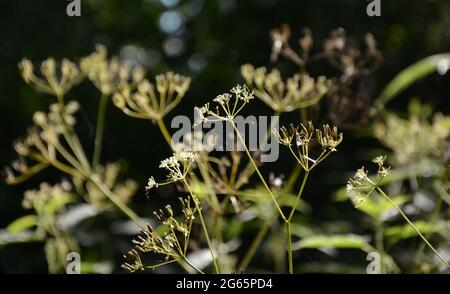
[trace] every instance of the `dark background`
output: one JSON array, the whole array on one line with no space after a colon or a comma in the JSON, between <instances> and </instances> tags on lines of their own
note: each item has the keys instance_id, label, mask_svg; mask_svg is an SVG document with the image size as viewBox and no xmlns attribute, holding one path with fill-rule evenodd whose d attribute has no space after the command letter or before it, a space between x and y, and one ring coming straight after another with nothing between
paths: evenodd
<instances>
[{"instance_id":1,"label":"dark background","mask_svg":"<svg viewBox=\"0 0 450 294\"><path fill-rule=\"evenodd\" d=\"M5 166L16 157L11 147L13 140L24 133L34 111L47 109L53 98L35 92L21 80L16 65L24 56L38 63L50 55L56 58L68 57L75 61L94 50L95 43L104 43L110 52L129 62L144 64L151 78L170 69L193 77L192 87L183 101L165 120L168 125L173 115L182 114L193 116L192 109L241 81L239 73L240 65L249 62L256 66L270 66L270 43L268 31L284 23L290 24L294 37L298 35L303 27L308 26L314 32L316 49L332 29L342 27L359 42L367 31L373 33L384 56L384 63L376 74L378 92L403 68L429 55L450 50L450 2L446 0L408 0L382 1L382 17L370 17L366 15L367 1L345 0L284 1L280 0L140 0L130 1L82 0L82 17L67 17L66 12L67 1L14 0L1 2L0 10L0 166ZM103 159L108 160L120 160L127 165L127 175L144 186L148 175L158 175L157 166L159 161L170 154L157 128L147 121L135 120L125 116L110 103L108 108ZM389 106L395 109L405 109L408 99L415 96L433 105L434 109L447 113L448 107L449 77L434 74L416 84ZM41 245L22 245L0 248L0 272L47 271ZM11 187L0 183L0 227L4 227L13 220L24 213L21 207L22 194L28 188L36 188L41 181L57 181L60 177L51 171L46 171L27 183ZM85 82L69 94L69 98L76 98L82 105L78 127L88 152L92 151L93 130L99 94L91 84ZM358 153L353 153L354 144L345 144L336 164L341 166L341 170L349 170L360 165ZM135 198L135 208L140 214L149 216L154 202L148 203L141 188ZM323 196L305 198L313 205L320 203L329 194L327 187ZM258 101L252 106L256 113L271 113ZM330 168L325 165L316 181L322 183ZM282 159L278 164L268 169L282 170L289 164ZM336 187L342 186L346 180L333 180ZM280 68L290 68L286 62L280 62Z\"/></svg>"}]
</instances>

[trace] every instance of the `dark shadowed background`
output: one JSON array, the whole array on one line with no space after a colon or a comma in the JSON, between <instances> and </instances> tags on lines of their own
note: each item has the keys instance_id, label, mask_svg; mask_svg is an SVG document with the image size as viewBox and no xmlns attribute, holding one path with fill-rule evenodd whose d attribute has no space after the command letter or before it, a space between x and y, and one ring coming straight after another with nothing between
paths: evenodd
<instances>
[{"instance_id":1,"label":"dark shadowed background","mask_svg":"<svg viewBox=\"0 0 450 294\"><path fill-rule=\"evenodd\" d=\"M382 1L382 16L370 18L366 14L367 0L302 1L262 0L138 0L130 1L82 0L81 17L67 17L66 12L67 1L14 0L1 2L0 10L0 166L5 166L16 157L11 147L14 139L25 132L34 111L46 109L53 98L37 93L24 83L17 70L17 64L23 56L38 62L49 56L57 58L68 57L75 60L93 51L96 43L104 43L110 52L131 63L145 65L150 77L170 70L191 76L193 80L191 89L180 105L166 119L167 124L174 115L183 114L193 117L193 107L228 89L241 80L239 66L248 62L256 66L270 66L270 42L268 33L273 28L285 23L290 25L294 36L306 26L312 29L316 40L323 40L333 28L344 27L349 35L360 41L366 32L374 33L384 57L384 63L376 74L378 92L402 69L416 61L429 55L450 50L450 2L446 0L412 0ZM158 174L158 162L170 154L158 130L148 121L135 120L125 116L110 103L108 111L103 158L107 160L121 160L127 167L127 175L139 182L141 187L132 205L140 214L149 216L158 200L148 201L142 189L148 176ZM0 272L46 272L45 258L40 243L0 248ZM409 98L416 96L432 105L437 110L447 113L450 85L450 77L434 74L413 86L391 105L392 108L404 109ZM24 213L21 207L22 194L27 189L36 187L43 180L51 182L59 179L57 175L49 170L24 184L10 187L0 181L0 227L4 227L13 220ZM76 98L82 105L79 127L84 142L92 142L99 94L90 83L85 82L70 93L69 98ZM315 217L332 218L338 208L322 205L332 189L345 183L345 176L338 173L318 195L308 195L305 199L315 207ZM340 147L343 151L332 164L339 166L339 170L349 171L358 166L362 155L353 153L354 142ZM326 164L311 185L321 187L331 169ZM255 113L270 113L262 103L258 102L251 106ZM267 169L282 169L288 157L282 157L278 164ZM118 265L121 257L119 249L115 255ZM289 66L282 61L277 65L282 68ZM373 144L362 140L361 144Z\"/></svg>"}]
</instances>

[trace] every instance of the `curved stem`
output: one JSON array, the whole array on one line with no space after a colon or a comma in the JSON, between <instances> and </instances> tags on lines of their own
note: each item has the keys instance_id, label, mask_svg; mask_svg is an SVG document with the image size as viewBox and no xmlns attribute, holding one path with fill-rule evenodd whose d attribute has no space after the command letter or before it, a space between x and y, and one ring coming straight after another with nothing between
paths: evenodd
<instances>
[{"instance_id":1,"label":"curved stem","mask_svg":"<svg viewBox=\"0 0 450 294\"><path fill-rule=\"evenodd\" d=\"M103 138L104 130L104 125L106 113L106 108L108 100L108 96L104 94L102 94L100 98L99 106L98 109L96 127L96 131L94 145L94 152L92 162L92 166L94 167L100 162L100 158L101 154Z\"/></svg>"},{"instance_id":2,"label":"curved stem","mask_svg":"<svg viewBox=\"0 0 450 294\"><path fill-rule=\"evenodd\" d=\"M376 190L388 200L395 208L399 213L408 223L416 232L426 244L439 258L447 267L448 268L450 268L450 266L447 262L437 251L421 233L417 228L409 219L398 206L395 202L391 200L389 196L385 194L383 190L377 186Z\"/></svg>"}]
</instances>

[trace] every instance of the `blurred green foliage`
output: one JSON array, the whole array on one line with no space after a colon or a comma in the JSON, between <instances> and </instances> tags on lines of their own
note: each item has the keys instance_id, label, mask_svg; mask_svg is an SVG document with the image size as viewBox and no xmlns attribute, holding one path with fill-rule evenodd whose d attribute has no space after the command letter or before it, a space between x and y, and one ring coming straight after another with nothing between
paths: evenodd
<instances>
[{"instance_id":1,"label":"blurred green foliage","mask_svg":"<svg viewBox=\"0 0 450 294\"><path fill-rule=\"evenodd\" d=\"M425 57L450 50L450 3L446 0L409 1L382 1L382 17L369 18L365 13L365 1L339 0L335 1L239 0L82 0L82 16L69 18L65 12L66 1L3 1L0 7L0 35L2 39L0 46L0 124L0 165L5 166L15 157L10 145L30 125L33 111L46 109L51 102L46 96L34 92L20 79L16 64L25 56L38 62L49 56L78 58L93 51L95 43L103 43L110 51L126 61L144 65L152 75L162 73L170 69L193 77L192 86L185 99L172 115L181 114L192 116L192 108L242 80L239 73L240 65L248 62L258 66L270 66L270 45L268 31L284 23L290 24L293 32L300 32L303 27L311 28L318 40L325 38L332 29L342 26L357 43L366 32L374 33L384 57L384 63L376 74L377 81L376 94L401 70ZM341 171L352 171L374 151L383 148L379 142L363 136L346 134L346 139L340 149L340 156L322 168L310 185L315 190L306 189L304 201L314 208L310 214L301 218L314 229L314 234L296 244L298 248L315 248L327 243L366 250L365 239L344 235L348 231L337 224L326 226L331 221L341 220L346 223L360 219L357 211L347 202L333 202L332 192L343 186L347 175ZM135 198L134 208L143 215L171 199L163 199L168 193L163 192L151 202L144 197L143 186L149 174L158 174L157 166L160 160L168 155L158 130L138 121L126 118L110 104L105 140L105 158L120 159L129 176L142 185ZM80 232L102 240L95 249L85 252L83 259L89 265L96 261L113 260L113 270L120 271L121 256L128 246L129 235L116 231L111 234L101 229L110 227L108 214ZM388 106L399 111L406 109L410 96L416 96L430 104L433 109L448 114L449 76L434 73L404 91ZM34 243L3 247L0 242L0 272L48 272L42 244ZM41 180L57 181L57 173L46 171L24 185L10 187L0 182L0 227L4 228L15 219L24 214L20 205L24 191L36 187ZM93 141L97 99L91 99L96 93L91 85L85 83L71 95L78 98L83 106L81 110L84 128L79 129L86 141ZM330 258L308 249L299 254L300 261L314 260L304 266L305 271L328 271L325 267L316 266L315 261L331 262ZM354 272L355 254L341 255L342 264L327 264L331 271ZM400 225L386 230L386 237L393 243L410 237L409 229ZM9 226L8 230L17 230L34 224L33 218L27 217ZM278 174L291 161L283 155L278 165L268 169ZM245 234L247 230L231 223L230 235ZM364 212L376 219L382 212L367 206ZM425 233L442 232L441 227L431 228L422 223ZM287 62L281 61L276 66L287 71L291 70ZM268 110L260 103L252 107L262 114ZM308 228L300 228L298 236L304 237ZM255 262L262 265L268 261L262 258ZM336 235L329 239L317 233ZM86 244L94 241L85 237Z\"/></svg>"}]
</instances>

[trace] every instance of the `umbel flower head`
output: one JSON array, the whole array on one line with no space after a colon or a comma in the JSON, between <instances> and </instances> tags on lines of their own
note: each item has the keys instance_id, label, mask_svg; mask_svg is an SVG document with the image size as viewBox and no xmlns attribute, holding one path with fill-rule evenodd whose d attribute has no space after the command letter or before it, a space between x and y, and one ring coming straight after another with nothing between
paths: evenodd
<instances>
[{"instance_id":1,"label":"umbel flower head","mask_svg":"<svg viewBox=\"0 0 450 294\"><path fill-rule=\"evenodd\" d=\"M141 231L137 238L132 241L134 248L128 252L128 254L124 256L127 261L121 266L127 271L131 272L144 270L144 266L141 259L140 254L145 253L153 253L164 257L163 263L146 267L150 268L155 268L162 264L166 264L168 260L176 261L186 257L187 249L187 245L189 240L192 223L194 219L195 209L192 208L189 199L179 198L184 218L183 221L177 220L174 216L173 208L169 205L166 205L164 210L160 209L154 213L155 218L164 228L165 233L161 235L157 234L149 224L146 229Z\"/></svg>"},{"instance_id":2,"label":"umbel flower head","mask_svg":"<svg viewBox=\"0 0 450 294\"><path fill-rule=\"evenodd\" d=\"M168 173L166 182L159 183L155 181L154 177L152 175L149 179L146 188L147 192L154 188L176 182L184 179L188 173L193 163L194 163L198 156L197 154L192 152L186 151L183 151L172 154L174 155L170 157L161 161L159 168L165 169Z\"/></svg>"},{"instance_id":3,"label":"umbel flower head","mask_svg":"<svg viewBox=\"0 0 450 294\"><path fill-rule=\"evenodd\" d=\"M6 169L6 183L13 184L19 183L46 167L57 159L57 151L63 149L60 137L64 130L64 126L63 121L69 125L74 125L76 121L73 114L78 110L79 106L78 102L71 101L66 104L64 114L60 111L60 107L58 103L51 104L49 113L45 113L41 111L35 112L33 116L34 126L29 128L25 137L16 141L12 146L21 158L13 163L11 167ZM29 168L28 167L25 158L39 163ZM17 172L21 175L16 176Z\"/></svg>"},{"instance_id":4,"label":"umbel flower head","mask_svg":"<svg viewBox=\"0 0 450 294\"><path fill-rule=\"evenodd\" d=\"M320 101L323 96L327 93L331 85L331 81L322 76L316 79L312 78L306 73L301 74L296 74L285 81L283 80L279 71L274 69L268 73L265 67L254 68L251 64L246 64L241 67L241 73L247 83L255 93L255 95L276 112L289 112L296 109L305 108L314 105Z\"/></svg>"},{"instance_id":5,"label":"umbel flower head","mask_svg":"<svg viewBox=\"0 0 450 294\"><path fill-rule=\"evenodd\" d=\"M229 90L230 93L224 93L216 96L212 101L215 102L216 106L215 110L210 110L210 106L207 102L202 108L195 107L196 113L199 117L199 120L195 122L198 124L207 121L220 121L231 120L235 118L240 112L254 97L254 92L249 89L246 85L238 85Z\"/></svg>"},{"instance_id":6,"label":"umbel flower head","mask_svg":"<svg viewBox=\"0 0 450 294\"><path fill-rule=\"evenodd\" d=\"M81 59L80 63L80 67L83 72L92 82L101 93L105 95L109 95L113 93L124 84L131 80L133 83L137 83L143 80L145 73L144 69L140 66L137 66L132 69L128 64L121 63L117 57L108 58L107 50L103 45L97 44L96 47L96 51L92 53L88 56Z\"/></svg>"},{"instance_id":7,"label":"umbel flower head","mask_svg":"<svg viewBox=\"0 0 450 294\"><path fill-rule=\"evenodd\" d=\"M390 174L390 166L385 166L386 156L378 156L371 161L378 166L377 173L375 177L369 177L368 173L363 167L357 170L354 176L348 180L346 189L356 208L357 207L366 201L366 200L381 183L384 178Z\"/></svg>"},{"instance_id":8,"label":"umbel flower head","mask_svg":"<svg viewBox=\"0 0 450 294\"><path fill-rule=\"evenodd\" d=\"M408 119L402 118L396 115L388 113L383 121L377 122L374 126L374 134L384 145L394 151L394 158L397 163L404 166L413 163L420 165L432 159L442 160L448 152L450 129L448 126L448 119L440 113L435 114L432 118L427 118L424 109L429 109L427 105L423 105L413 100L410 104L410 113ZM421 109L421 112L413 109Z\"/></svg>"},{"instance_id":9,"label":"umbel flower head","mask_svg":"<svg viewBox=\"0 0 450 294\"><path fill-rule=\"evenodd\" d=\"M137 84L136 91L132 91L133 85L129 84L124 84L120 91L114 94L113 98L114 104L126 114L132 117L154 120L161 119L177 106L186 93L189 88L191 79L188 77L170 72L156 76L156 82L154 85L145 79Z\"/></svg>"},{"instance_id":10,"label":"umbel flower head","mask_svg":"<svg viewBox=\"0 0 450 294\"><path fill-rule=\"evenodd\" d=\"M61 203L66 202L65 200L57 200L64 198L70 198L72 194L71 192L72 186L68 181L62 181L61 183L53 185L46 183L41 183L38 190L27 190L24 195L22 206L29 209L32 208L36 210L38 214L44 212L46 206L52 202L55 203L58 201Z\"/></svg>"},{"instance_id":11,"label":"umbel flower head","mask_svg":"<svg viewBox=\"0 0 450 294\"><path fill-rule=\"evenodd\" d=\"M64 180L62 182L52 185L45 182L40 184L39 189L29 190L25 192L22 204L24 208L32 209L36 212L32 216L36 223L36 227L35 234L45 236L45 249L48 259L48 267L50 273L60 273L66 268L66 257L69 252L78 252L79 248L76 239L67 232L60 230L57 221L59 217L64 211L67 204L76 200L72 192L72 186L68 181Z\"/></svg>"},{"instance_id":12,"label":"umbel flower head","mask_svg":"<svg viewBox=\"0 0 450 294\"><path fill-rule=\"evenodd\" d=\"M296 128L292 123L287 127L282 126L279 131L275 130L273 131L279 142L279 143L288 147L295 158L305 171L309 171L319 164L323 160L332 152L336 151L336 147L343 141L343 134L338 132L337 127L330 127L328 124L324 125L322 129L316 129L311 122L309 122L305 125L301 124ZM317 145L321 147L321 152L314 158L313 146Z\"/></svg>"},{"instance_id":13,"label":"umbel flower head","mask_svg":"<svg viewBox=\"0 0 450 294\"><path fill-rule=\"evenodd\" d=\"M83 75L75 64L65 58L59 63L52 58L48 58L41 63L40 70L40 75L35 75L33 63L25 58L20 61L18 66L21 74L26 83L34 87L37 91L57 96L64 96L71 88L77 84L83 79Z\"/></svg>"}]
</instances>

